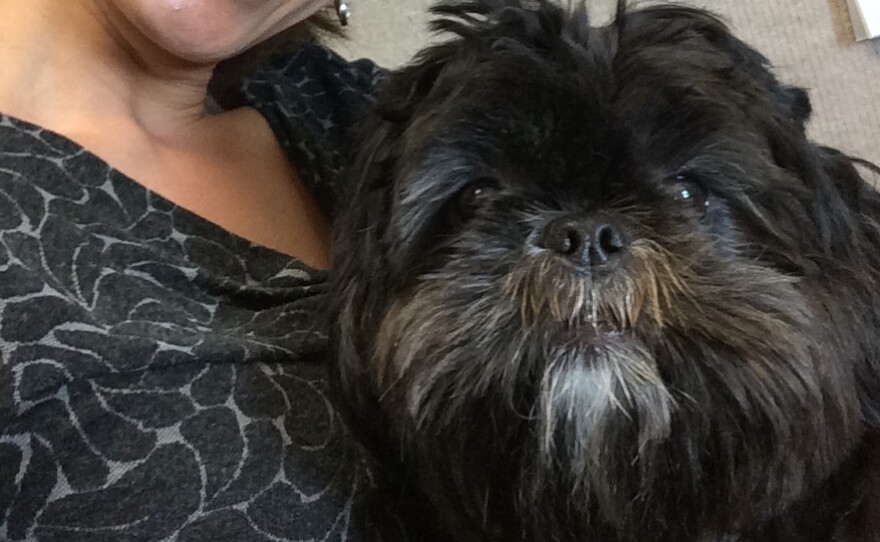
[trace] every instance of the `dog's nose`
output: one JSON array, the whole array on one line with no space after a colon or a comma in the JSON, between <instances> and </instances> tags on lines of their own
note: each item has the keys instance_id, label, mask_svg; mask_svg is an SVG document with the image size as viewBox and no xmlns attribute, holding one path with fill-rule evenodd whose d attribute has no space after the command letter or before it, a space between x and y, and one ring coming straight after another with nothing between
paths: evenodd
<instances>
[{"instance_id":1,"label":"dog's nose","mask_svg":"<svg viewBox=\"0 0 880 542\"><path fill-rule=\"evenodd\" d=\"M581 265L587 265L591 267L599 266L607 263L626 249L627 243L620 226L609 216L601 213L585 215L570 215L557 218L547 223L541 232L538 243L541 248L553 251L568 258Z\"/></svg>"}]
</instances>

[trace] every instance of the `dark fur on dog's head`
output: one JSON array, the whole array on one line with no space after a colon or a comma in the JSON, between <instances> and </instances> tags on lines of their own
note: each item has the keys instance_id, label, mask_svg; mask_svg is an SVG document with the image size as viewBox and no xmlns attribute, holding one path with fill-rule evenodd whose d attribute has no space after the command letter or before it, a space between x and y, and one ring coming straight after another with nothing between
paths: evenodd
<instances>
[{"instance_id":1,"label":"dark fur on dog's head","mask_svg":"<svg viewBox=\"0 0 880 542\"><path fill-rule=\"evenodd\" d=\"M458 541L694 541L758 531L837 473L877 418L878 283L880 264L880 201L844 155L808 142L804 129L811 109L804 91L779 84L763 57L732 36L720 21L702 11L670 6L619 12L613 25L590 29L583 5L569 12L544 0L485 0L439 4L435 27L458 37L424 52L413 65L389 76L356 164L335 239L334 342L339 350L335 377L354 421L386 468L405 468L448 532Z\"/></svg>"}]
</instances>

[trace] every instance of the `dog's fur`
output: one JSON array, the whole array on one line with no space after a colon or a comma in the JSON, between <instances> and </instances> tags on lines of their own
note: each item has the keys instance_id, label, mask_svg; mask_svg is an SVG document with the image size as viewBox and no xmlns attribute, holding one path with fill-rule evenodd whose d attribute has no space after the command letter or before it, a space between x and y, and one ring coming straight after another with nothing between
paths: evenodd
<instances>
[{"instance_id":1,"label":"dog's fur","mask_svg":"<svg viewBox=\"0 0 880 542\"><path fill-rule=\"evenodd\" d=\"M422 53L414 64L390 76L369 122L336 228L332 296L338 364L333 375L355 428L375 455L397 505L412 540L600 542L864 542L876 537L877 444L874 436L880 417L880 200L847 156L809 142L804 132L811 108L805 91L779 84L762 56L731 35L722 22L703 11L671 6L628 11L622 7L611 26L590 29L583 5L568 11L545 0L477 0L437 5L435 28L457 36ZM392 519L379 519L385 539L393 539Z\"/></svg>"}]
</instances>

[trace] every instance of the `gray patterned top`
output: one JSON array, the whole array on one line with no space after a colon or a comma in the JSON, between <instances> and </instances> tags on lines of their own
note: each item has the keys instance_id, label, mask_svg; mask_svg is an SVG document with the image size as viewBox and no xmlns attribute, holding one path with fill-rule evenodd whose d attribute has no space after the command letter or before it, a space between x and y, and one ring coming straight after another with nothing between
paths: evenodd
<instances>
[{"instance_id":1,"label":"gray patterned top","mask_svg":"<svg viewBox=\"0 0 880 542\"><path fill-rule=\"evenodd\" d=\"M70 140L17 119L0 115L0 541L62 542L358 540L351 521L359 490L371 484L367 466L326 398L325 335L319 325L325 277L297 261L234 236L146 190ZM332 182L337 178L353 117L368 101L381 72L368 62L349 64L324 49L310 44L291 57L277 59L243 86L242 100L261 111L325 210L332 213Z\"/></svg>"}]
</instances>

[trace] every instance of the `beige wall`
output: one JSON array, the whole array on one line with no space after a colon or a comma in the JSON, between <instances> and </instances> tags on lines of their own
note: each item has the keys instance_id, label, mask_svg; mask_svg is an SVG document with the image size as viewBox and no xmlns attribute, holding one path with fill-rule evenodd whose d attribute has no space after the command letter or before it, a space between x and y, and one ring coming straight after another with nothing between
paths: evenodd
<instances>
[{"instance_id":1,"label":"beige wall","mask_svg":"<svg viewBox=\"0 0 880 542\"><path fill-rule=\"evenodd\" d=\"M773 61L782 78L810 89L816 112L811 130L814 137L822 142L880 163L880 39L870 42L854 43L845 0L678 0L682 2L710 8L728 20L737 33L762 51ZM335 48L349 58L369 57L386 66L393 67L406 62L429 38L425 30L429 0L349 0L353 10L351 32L347 42L334 44ZM612 2L608 0L589 0L588 4L599 13L607 13Z\"/></svg>"}]
</instances>

